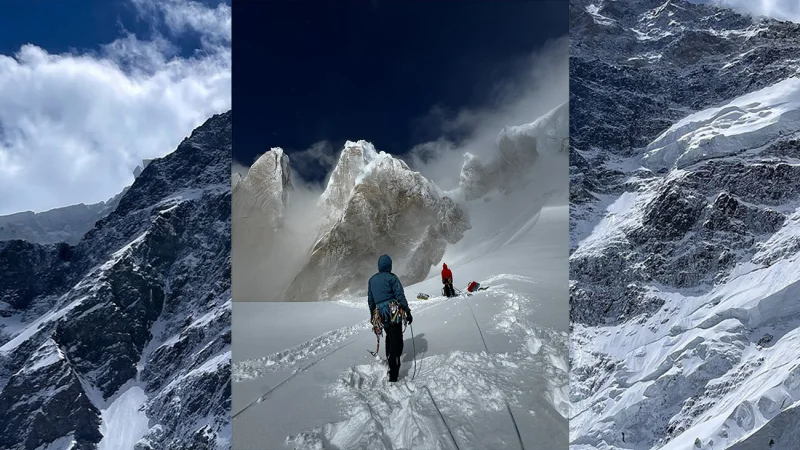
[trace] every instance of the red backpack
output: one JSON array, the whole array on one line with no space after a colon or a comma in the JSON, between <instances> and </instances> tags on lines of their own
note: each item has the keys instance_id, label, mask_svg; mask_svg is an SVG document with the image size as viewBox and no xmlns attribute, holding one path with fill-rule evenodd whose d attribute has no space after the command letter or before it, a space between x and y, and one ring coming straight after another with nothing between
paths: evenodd
<instances>
[{"instance_id":1,"label":"red backpack","mask_svg":"<svg viewBox=\"0 0 800 450\"><path fill-rule=\"evenodd\" d=\"M468 292L473 292L477 291L480 285L480 284L474 281L471 281L467 288Z\"/></svg>"}]
</instances>

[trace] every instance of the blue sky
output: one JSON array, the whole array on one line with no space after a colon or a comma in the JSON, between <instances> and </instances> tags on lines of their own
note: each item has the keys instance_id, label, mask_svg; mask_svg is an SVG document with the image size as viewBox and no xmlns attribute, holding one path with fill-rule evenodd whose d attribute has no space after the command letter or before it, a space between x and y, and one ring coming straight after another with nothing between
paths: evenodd
<instances>
[{"instance_id":1,"label":"blue sky","mask_svg":"<svg viewBox=\"0 0 800 450\"><path fill-rule=\"evenodd\" d=\"M178 143L209 116L230 109L231 55L231 1L147 0L62 0L55 2L9 1L0 17L0 215L27 210L39 211L79 203L92 203L109 199L133 181L132 171L142 159L162 156L174 150Z\"/></svg>"}]
</instances>

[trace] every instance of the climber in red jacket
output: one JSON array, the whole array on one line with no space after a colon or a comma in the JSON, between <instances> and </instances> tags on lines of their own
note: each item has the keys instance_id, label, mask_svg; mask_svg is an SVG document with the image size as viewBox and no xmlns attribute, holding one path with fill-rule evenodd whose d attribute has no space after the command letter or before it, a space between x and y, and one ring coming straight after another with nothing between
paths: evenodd
<instances>
[{"instance_id":1,"label":"climber in red jacket","mask_svg":"<svg viewBox=\"0 0 800 450\"><path fill-rule=\"evenodd\" d=\"M456 295L455 290L453 286L453 276L451 271L446 264L443 264L443 268L441 273L442 279L444 286L444 295L448 297L453 297Z\"/></svg>"}]
</instances>

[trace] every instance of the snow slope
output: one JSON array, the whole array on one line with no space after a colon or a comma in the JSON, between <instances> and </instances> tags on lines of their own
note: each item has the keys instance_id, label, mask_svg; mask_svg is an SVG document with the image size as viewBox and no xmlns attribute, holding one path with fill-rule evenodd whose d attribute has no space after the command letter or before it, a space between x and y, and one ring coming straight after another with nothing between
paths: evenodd
<instances>
[{"instance_id":1,"label":"snow slope","mask_svg":"<svg viewBox=\"0 0 800 450\"><path fill-rule=\"evenodd\" d=\"M797 102L800 38L795 24L745 16L728 9L676 0L570 0L571 37L570 90L574 105L571 112L571 215L570 298L571 306L570 441L571 449L795 449L799 440L797 339L800 335L800 227L800 140Z\"/></svg>"},{"instance_id":2,"label":"snow slope","mask_svg":"<svg viewBox=\"0 0 800 450\"><path fill-rule=\"evenodd\" d=\"M567 289L566 256L568 208L562 206L545 208L539 213L528 213L527 221L517 220L516 230L503 230L505 243L483 248L483 255L472 253L451 263L458 287L473 279L491 287L474 295L450 300L437 295L441 285L437 276L405 288L414 316L414 339L406 329L401 381L392 387L386 383L386 365L366 353L377 344L367 322L368 312L364 298L312 303L236 303L233 308L233 449L326 448L445 448L478 449L516 448L523 442L526 449L564 448L567 441ZM418 291L433 295L430 300L414 300ZM416 348L416 375L413 357ZM383 342L379 354L384 354Z\"/></svg>"},{"instance_id":3,"label":"snow slope","mask_svg":"<svg viewBox=\"0 0 800 450\"><path fill-rule=\"evenodd\" d=\"M699 439L701 449L726 449L738 443L746 443L735 448L765 448L770 438L783 444L779 448L793 448L788 425L758 437L759 430L780 415L797 417L793 411L800 403L800 363L796 352L800 337L800 253L793 249L793 254L770 265L745 262L735 268L729 279L701 295L666 291L657 293L666 301L663 307L650 317L613 327L594 328L576 325L573 336L573 364L582 370L575 375L575 390L586 398L574 403L570 421L573 448L649 448L636 443L657 441L658 429L653 424L670 424L678 436L651 448L676 449L690 448ZM798 208L784 228L764 244L755 261L797 246L800 233L800 212ZM605 361L615 364L615 373L603 378L601 369L589 375L583 368L596 367ZM624 444L620 430L628 436Z\"/></svg>"},{"instance_id":4,"label":"snow slope","mask_svg":"<svg viewBox=\"0 0 800 450\"><path fill-rule=\"evenodd\" d=\"M103 438L98 445L98 450L125 450L130 449L149 431L149 421L144 411L144 407L148 397L141 386L131 386L126 390L105 409L101 411L102 423L100 428Z\"/></svg>"},{"instance_id":5,"label":"snow slope","mask_svg":"<svg viewBox=\"0 0 800 450\"><path fill-rule=\"evenodd\" d=\"M674 165L680 169L702 160L727 156L759 148L774 140L781 135L788 135L800 131L800 78L792 77L751 93L739 97L720 107L706 109L691 115L677 122L664 132L649 145L643 158L646 165L655 169L663 167L670 168Z\"/></svg>"}]
</instances>

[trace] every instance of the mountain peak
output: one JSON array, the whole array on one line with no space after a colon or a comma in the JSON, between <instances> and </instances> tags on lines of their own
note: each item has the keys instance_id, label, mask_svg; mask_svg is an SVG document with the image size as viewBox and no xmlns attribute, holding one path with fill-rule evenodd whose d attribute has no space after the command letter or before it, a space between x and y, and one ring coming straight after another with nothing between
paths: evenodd
<instances>
[{"instance_id":1,"label":"mountain peak","mask_svg":"<svg viewBox=\"0 0 800 450\"><path fill-rule=\"evenodd\" d=\"M349 292L361 292L379 255L383 253L390 253L395 261L394 272L406 283L420 281L426 276L431 266L440 260L447 244L457 242L470 227L468 218L464 210L449 198L443 196L441 190L432 182L410 168L405 162L386 153L376 151L373 145L365 141L347 142L319 203L328 219L322 223L321 232L306 264L296 276L286 291L284 298L290 301L305 301L331 298Z\"/></svg>"},{"instance_id":2,"label":"mountain peak","mask_svg":"<svg viewBox=\"0 0 800 450\"><path fill-rule=\"evenodd\" d=\"M362 176L367 166L380 155L372 143L362 140L355 142L347 140L337 162L328 180L325 190L320 198L320 205L334 214L343 210L355 186Z\"/></svg>"},{"instance_id":3,"label":"mountain peak","mask_svg":"<svg viewBox=\"0 0 800 450\"><path fill-rule=\"evenodd\" d=\"M238 214L242 214L246 217L263 214L267 215L267 222L274 226L278 224L288 201L288 193L292 188L289 158L281 147L274 147L259 157L237 185L237 194L241 194L242 188L249 194L244 196L237 195L234 200L234 207Z\"/></svg>"}]
</instances>

